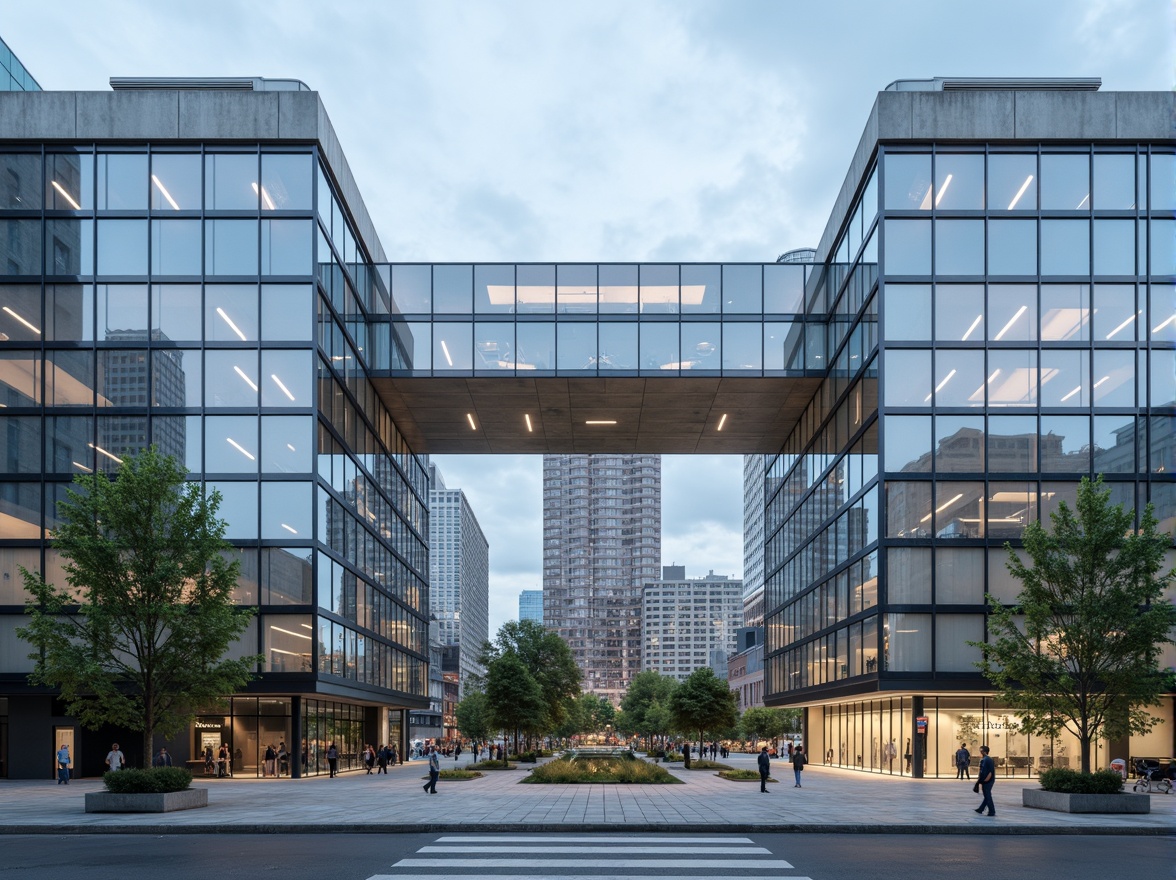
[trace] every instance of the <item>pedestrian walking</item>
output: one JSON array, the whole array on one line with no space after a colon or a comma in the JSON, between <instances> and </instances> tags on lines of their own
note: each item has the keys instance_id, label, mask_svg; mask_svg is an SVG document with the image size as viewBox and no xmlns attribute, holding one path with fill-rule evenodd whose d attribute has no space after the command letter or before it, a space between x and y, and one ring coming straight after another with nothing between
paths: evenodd
<instances>
[{"instance_id":1,"label":"pedestrian walking","mask_svg":"<svg viewBox=\"0 0 1176 880\"><path fill-rule=\"evenodd\" d=\"M770 774L770 759L768 747L765 744L762 748L757 760L760 778L761 788L761 793L768 793L767 784Z\"/></svg>"},{"instance_id":2,"label":"pedestrian walking","mask_svg":"<svg viewBox=\"0 0 1176 880\"><path fill-rule=\"evenodd\" d=\"M279 744L277 751L278 771L278 775L289 775L289 754L284 739Z\"/></svg>"},{"instance_id":3,"label":"pedestrian walking","mask_svg":"<svg viewBox=\"0 0 1176 880\"><path fill-rule=\"evenodd\" d=\"M455 762L459 761L462 750L460 741L455 744L454 752Z\"/></svg>"},{"instance_id":4,"label":"pedestrian walking","mask_svg":"<svg viewBox=\"0 0 1176 880\"><path fill-rule=\"evenodd\" d=\"M277 751L271 742L267 747L264 753L263 776L277 777Z\"/></svg>"},{"instance_id":5,"label":"pedestrian walking","mask_svg":"<svg viewBox=\"0 0 1176 880\"><path fill-rule=\"evenodd\" d=\"M372 775L376 760L375 752L371 744L367 744L363 751L363 761L366 768L366 775Z\"/></svg>"},{"instance_id":6,"label":"pedestrian walking","mask_svg":"<svg viewBox=\"0 0 1176 880\"><path fill-rule=\"evenodd\" d=\"M435 746L430 745L428 748L428 771L429 779L423 787L426 793L432 794L437 793L436 785L439 777L440 767L440 763L438 753Z\"/></svg>"},{"instance_id":7,"label":"pedestrian walking","mask_svg":"<svg viewBox=\"0 0 1176 880\"><path fill-rule=\"evenodd\" d=\"M955 754L955 763L957 767L957 779L970 779L970 760L971 756L964 742L960 747Z\"/></svg>"},{"instance_id":8,"label":"pedestrian walking","mask_svg":"<svg viewBox=\"0 0 1176 880\"><path fill-rule=\"evenodd\" d=\"M70 780L70 767L71 759L69 749L67 743L62 743L56 754L56 759L58 767L58 784L64 784L68 785Z\"/></svg>"},{"instance_id":9,"label":"pedestrian walking","mask_svg":"<svg viewBox=\"0 0 1176 880\"><path fill-rule=\"evenodd\" d=\"M152 767L169 767L173 766L172 759L170 755L165 747L161 747L159 753L152 759Z\"/></svg>"},{"instance_id":10,"label":"pedestrian walking","mask_svg":"<svg viewBox=\"0 0 1176 880\"><path fill-rule=\"evenodd\" d=\"M111 750L106 757L105 762L106 766L112 771L117 771L123 769L126 764L125 755L121 752L118 742L112 744Z\"/></svg>"},{"instance_id":11,"label":"pedestrian walking","mask_svg":"<svg viewBox=\"0 0 1176 880\"><path fill-rule=\"evenodd\" d=\"M395 764L402 763L399 759L398 753L398 749L396 744L392 744L390 748L390 754L389 763L394 765Z\"/></svg>"},{"instance_id":12,"label":"pedestrian walking","mask_svg":"<svg viewBox=\"0 0 1176 880\"><path fill-rule=\"evenodd\" d=\"M217 772L217 778L224 778L231 777L231 760L229 750L227 743L223 743L218 753Z\"/></svg>"},{"instance_id":13,"label":"pedestrian walking","mask_svg":"<svg viewBox=\"0 0 1176 880\"><path fill-rule=\"evenodd\" d=\"M388 756L388 747L382 743L377 751L376 764L377 762L377 774L387 774Z\"/></svg>"},{"instance_id":14,"label":"pedestrian walking","mask_svg":"<svg viewBox=\"0 0 1176 880\"><path fill-rule=\"evenodd\" d=\"M327 748L326 755L329 767L329 778L336 778L338 770L338 750L335 743L331 742Z\"/></svg>"},{"instance_id":15,"label":"pedestrian walking","mask_svg":"<svg viewBox=\"0 0 1176 880\"><path fill-rule=\"evenodd\" d=\"M801 788L801 776L804 765L809 763L803 747L798 745L794 750L792 761L794 771L795 783L794 787Z\"/></svg>"},{"instance_id":16,"label":"pedestrian walking","mask_svg":"<svg viewBox=\"0 0 1176 880\"><path fill-rule=\"evenodd\" d=\"M211 776L215 775L215 771L216 763L213 750L211 745L206 745L203 753L204 763L204 770L205 776Z\"/></svg>"},{"instance_id":17,"label":"pedestrian walking","mask_svg":"<svg viewBox=\"0 0 1176 880\"><path fill-rule=\"evenodd\" d=\"M995 809L991 794L995 778L995 763L989 755L989 746L981 745L980 750L982 756L980 762L977 781L974 787L974 791L978 790L983 792L983 799L980 806L974 812L982 813L987 809L987 816L995 816Z\"/></svg>"}]
</instances>

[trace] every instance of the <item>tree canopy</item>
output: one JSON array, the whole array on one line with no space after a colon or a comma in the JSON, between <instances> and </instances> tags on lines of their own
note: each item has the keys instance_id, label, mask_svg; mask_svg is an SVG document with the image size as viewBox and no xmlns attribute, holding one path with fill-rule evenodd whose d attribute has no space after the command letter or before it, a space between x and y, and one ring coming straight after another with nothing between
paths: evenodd
<instances>
[{"instance_id":1,"label":"tree canopy","mask_svg":"<svg viewBox=\"0 0 1176 880\"><path fill-rule=\"evenodd\" d=\"M534 724L526 728L532 732L541 733L553 731L560 727L568 712L570 702L580 695L580 672L568 645L558 634L548 631L534 621L508 621L500 628L493 641L484 646L481 661L488 671L487 681L490 677L489 670L494 661L509 654L515 656L539 686L542 700L542 709ZM493 705L495 699L488 685L486 691Z\"/></svg>"},{"instance_id":2,"label":"tree canopy","mask_svg":"<svg viewBox=\"0 0 1176 880\"><path fill-rule=\"evenodd\" d=\"M63 558L68 586L50 585L36 573L20 570L31 598L27 604L28 624L17 633L35 648L32 682L60 689L67 711L92 730L108 722L142 732L144 765L151 760L154 733L172 737L191 722L197 709L245 686L261 657L226 658L227 648L247 629L255 610L232 604L239 564L227 560L232 547L224 540L225 522L218 518L220 493L202 494L200 484L185 482L186 470L154 447L124 458L115 480L104 473L78 475L57 510L61 524L50 537Z\"/></svg>"},{"instance_id":3,"label":"tree canopy","mask_svg":"<svg viewBox=\"0 0 1176 880\"><path fill-rule=\"evenodd\" d=\"M1170 538L1160 533L1150 504L1143 512L1137 532L1132 511L1110 503L1110 489L1103 489L1101 477L1095 483L1085 478L1078 489L1075 511L1063 502L1051 516L1052 531L1032 522L1024 531L1023 543L1031 564L1026 565L1009 544L1007 567L1023 586L1015 607L1006 607L990 594L989 643L973 643L983 651L979 667L1000 691L1001 698L1021 713L1025 731L1051 737L1066 729L1079 740L1082 772L1090 772L1091 743L1101 734L1111 738L1149 731L1156 719L1147 711L1171 685L1172 676L1157 665L1176 619L1172 605L1162 599L1176 572L1161 573Z\"/></svg>"},{"instance_id":4,"label":"tree canopy","mask_svg":"<svg viewBox=\"0 0 1176 880\"><path fill-rule=\"evenodd\" d=\"M706 732L717 733L733 726L738 716L736 705L737 695L729 689L727 682L718 678L710 667L700 667L676 688L670 697L668 707L674 724L679 730L697 732L701 742Z\"/></svg>"},{"instance_id":5,"label":"tree canopy","mask_svg":"<svg viewBox=\"0 0 1176 880\"><path fill-rule=\"evenodd\" d=\"M764 707L749 707L740 718L740 726L744 735L751 740L769 739L774 740L780 736L786 729L786 718L781 710Z\"/></svg>"},{"instance_id":6,"label":"tree canopy","mask_svg":"<svg viewBox=\"0 0 1176 880\"><path fill-rule=\"evenodd\" d=\"M655 736L669 734L672 724L667 707L671 696L678 686L676 679L651 670L646 670L634 676L621 702L627 729L651 740Z\"/></svg>"},{"instance_id":7,"label":"tree canopy","mask_svg":"<svg viewBox=\"0 0 1176 880\"><path fill-rule=\"evenodd\" d=\"M455 706L455 718L457 727L461 734L470 740L484 740L488 738L492 730L488 699L485 693L475 690L469 690L464 698Z\"/></svg>"},{"instance_id":8,"label":"tree canopy","mask_svg":"<svg viewBox=\"0 0 1176 880\"><path fill-rule=\"evenodd\" d=\"M493 727L514 732L516 753L518 749L518 736L520 731L533 733L540 731L546 708L542 689L539 683L515 653L507 652L497 657L488 664L486 693L489 721Z\"/></svg>"}]
</instances>

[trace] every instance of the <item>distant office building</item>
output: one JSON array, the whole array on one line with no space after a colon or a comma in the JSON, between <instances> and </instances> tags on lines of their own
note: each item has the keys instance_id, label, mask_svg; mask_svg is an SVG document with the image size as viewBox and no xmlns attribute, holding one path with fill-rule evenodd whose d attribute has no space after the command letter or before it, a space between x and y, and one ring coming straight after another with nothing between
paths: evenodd
<instances>
[{"instance_id":1,"label":"distant office building","mask_svg":"<svg viewBox=\"0 0 1176 880\"><path fill-rule=\"evenodd\" d=\"M763 705L764 668L763 657L764 651L762 627L745 626L738 629L736 635L737 650L728 659L728 686L737 694L737 709L742 712L749 708Z\"/></svg>"},{"instance_id":2,"label":"distant office building","mask_svg":"<svg viewBox=\"0 0 1176 880\"><path fill-rule=\"evenodd\" d=\"M745 625L751 627L762 627L764 618L764 498L765 456L757 454L743 456L744 520L743 524L744 562L743 570L744 578L743 612Z\"/></svg>"},{"instance_id":3,"label":"distant office building","mask_svg":"<svg viewBox=\"0 0 1176 880\"><path fill-rule=\"evenodd\" d=\"M569 644L583 676L583 689L619 702L634 674L641 669L641 585L657 578L661 548L661 463L659 455L621 455L549 454L544 456L544 558L543 607L545 626L559 633Z\"/></svg>"},{"instance_id":4,"label":"distant office building","mask_svg":"<svg viewBox=\"0 0 1176 880\"><path fill-rule=\"evenodd\" d=\"M684 681L696 668L711 666L719 677L725 679L728 673L727 658L737 647L736 634L742 622L743 581L710 573L703 578L686 579L684 566L664 566L662 580L646 582L642 591L642 670L652 670Z\"/></svg>"},{"instance_id":5,"label":"distant office building","mask_svg":"<svg viewBox=\"0 0 1176 880\"><path fill-rule=\"evenodd\" d=\"M431 576L430 611L436 621L439 643L443 646L457 646L459 650L457 669L462 688L469 677L484 672L478 660L483 645L489 637L488 610L489 574L489 556L488 543L464 492L459 489L448 489L436 465L429 464L430 490L430 566Z\"/></svg>"},{"instance_id":6,"label":"distant office building","mask_svg":"<svg viewBox=\"0 0 1176 880\"><path fill-rule=\"evenodd\" d=\"M4 41L0 38L0 91L40 91L41 87Z\"/></svg>"},{"instance_id":7,"label":"distant office building","mask_svg":"<svg viewBox=\"0 0 1176 880\"><path fill-rule=\"evenodd\" d=\"M543 590L525 590L520 592L518 616L519 621L530 620L542 625L544 621L543 608Z\"/></svg>"}]
</instances>

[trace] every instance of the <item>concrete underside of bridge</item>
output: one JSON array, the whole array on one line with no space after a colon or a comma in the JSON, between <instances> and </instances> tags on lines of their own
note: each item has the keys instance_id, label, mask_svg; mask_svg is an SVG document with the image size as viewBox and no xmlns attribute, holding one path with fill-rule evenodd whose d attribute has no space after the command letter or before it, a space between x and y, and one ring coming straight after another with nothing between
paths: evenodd
<instances>
[{"instance_id":1,"label":"concrete underside of bridge","mask_svg":"<svg viewBox=\"0 0 1176 880\"><path fill-rule=\"evenodd\" d=\"M373 379L374 386L412 448L420 453L578 453L741 454L777 452L820 385L820 378L748 377L496 378L393 377Z\"/></svg>"}]
</instances>

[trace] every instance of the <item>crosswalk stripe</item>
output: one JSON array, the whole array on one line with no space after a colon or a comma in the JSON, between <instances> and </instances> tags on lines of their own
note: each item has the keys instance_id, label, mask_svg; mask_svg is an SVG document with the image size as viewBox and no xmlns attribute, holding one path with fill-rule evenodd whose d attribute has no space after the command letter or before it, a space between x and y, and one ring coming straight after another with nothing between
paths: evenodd
<instances>
[{"instance_id":1,"label":"crosswalk stripe","mask_svg":"<svg viewBox=\"0 0 1176 880\"><path fill-rule=\"evenodd\" d=\"M793 868L788 861L777 859L628 859L624 858L606 859L531 859L497 858L464 859L454 858L407 858L394 863L393 868L586 868L646 869L661 868L704 868L777 870Z\"/></svg>"},{"instance_id":2,"label":"crosswalk stripe","mask_svg":"<svg viewBox=\"0 0 1176 880\"><path fill-rule=\"evenodd\" d=\"M474 843L513 842L523 843L536 842L569 842L632 843L662 843L680 840L684 844L753 844L752 839L723 836L709 837L690 837L676 838L672 835L644 836L605 836L594 834L556 835L537 835L533 836L504 834L497 835L479 835L443 836L436 839L435 843L456 843L461 842Z\"/></svg>"},{"instance_id":3,"label":"crosswalk stripe","mask_svg":"<svg viewBox=\"0 0 1176 880\"><path fill-rule=\"evenodd\" d=\"M423 853L560 853L564 854L583 853L608 853L637 855L646 854L756 854L771 855L770 851L762 847L750 846L658 846L646 844L589 846L585 845L462 845L450 844L423 846L416 852Z\"/></svg>"},{"instance_id":4,"label":"crosswalk stripe","mask_svg":"<svg viewBox=\"0 0 1176 880\"><path fill-rule=\"evenodd\" d=\"M442 875L434 874L399 874L388 874L374 875L367 880L439 880L439 878L477 877L492 880L649 880L650 875L646 873L638 874L609 875L553 874L544 873L538 874L503 874L485 875L474 873L461 875L453 874ZM779 874L741 875L737 880L782 880ZM704 880L698 875L657 875L655 880ZM812 880L808 876L787 877L786 880Z\"/></svg>"}]
</instances>

